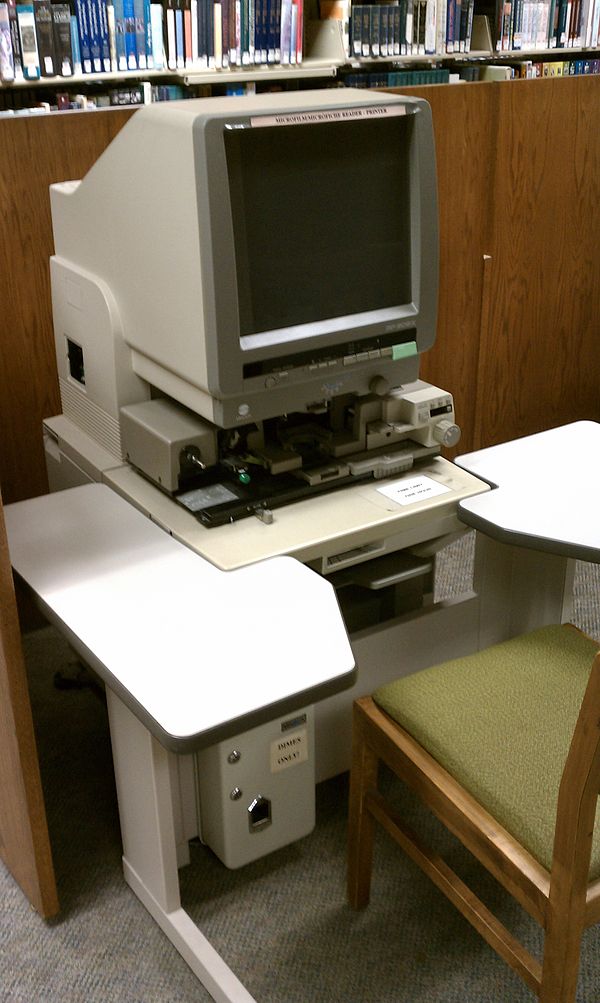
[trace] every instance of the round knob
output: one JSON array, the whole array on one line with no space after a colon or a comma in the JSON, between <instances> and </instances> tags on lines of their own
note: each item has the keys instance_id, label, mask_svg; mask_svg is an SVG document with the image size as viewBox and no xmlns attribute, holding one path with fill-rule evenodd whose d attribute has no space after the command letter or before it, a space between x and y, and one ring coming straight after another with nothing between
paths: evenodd
<instances>
[{"instance_id":1,"label":"round knob","mask_svg":"<svg viewBox=\"0 0 600 1003\"><path fill-rule=\"evenodd\" d=\"M446 447L451 447L455 445L459 442L461 435L461 431L458 425L448 420L442 420L434 426L432 432L433 436L437 442Z\"/></svg>"},{"instance_id":2,"label":"round knob","mask_svg":"<svg viewBox=\"0 0 600 1003\"><path fill-rule=\"evenodd\" d=\"M385 396L390 388L389 381L384 377L380 375L372 377L369 386L370 392L378 396Z\"/></svg>"}]
</instances>

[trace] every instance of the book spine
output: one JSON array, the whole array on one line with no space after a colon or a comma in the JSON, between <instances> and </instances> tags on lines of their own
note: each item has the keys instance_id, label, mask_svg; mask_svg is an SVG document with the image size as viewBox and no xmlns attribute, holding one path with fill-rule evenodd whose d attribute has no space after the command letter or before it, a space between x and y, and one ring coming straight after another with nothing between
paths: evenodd
<instances>
[{"instance_id":1,"label":"book spine","mask_svg":"<svg viewBox=\"0 0 600 1003\"><path fill-rule=\"evenodd\" d=\"M222 38L222 6L221 2L215 2L213 9L214 33L214 58L216 67L222 67L223 63Z\"/></svg>"},{"instance_id":2,"label":"book spine","mask_svg":"<svg viewBox=\"0 0 600 1003\"><path fill-rule=\"evenodd\" d=\"M290 63L291 42L292 22L292 0L281 0L281 14L280 37L280 56L282 65L286 65Z\"/></svg>"},{"instance_id":3,"label":"book spine","mask_svg":"<svg viewBox=\"0 0 600 1003\"><path fill-rule=\"evenodd\" d=\"M151 0L144 0L144 23L145 33L146 55L146 64L148 69L154 69L154 62L153 46L152 23Z\"/></svg>"},{"instance_id":4,"label":"book spine","mask_svg":"<svg viewBox=\"0 0 600 1003\"><path fill-rule=\"evenodd\" d=\"M377 58L380 54L380 42L379 19L379 8L375 5L368 6L369 16L369 56Z\"/></svg>"},{"instance_id":5,"label":"book spine","mask_svg":"<svg viewBox=\"0 0 600 1003\"><path fill-rule=\"evenodd\" d=\"M416 54L415 39L415 32L418 32L418 8L419 0L408 0L407 5L407 25L406 29L407 43L407 54Z\"/></svg>"},{"instance_id":6,"label":"book spine","mask_svg":"<svg viewBox=\"0 0 600 1003\"><path fill-rule=\"evenodd\" d=\"M185 67L185 44L184 21L184 14L182 0L175 0L175 28L176 50L176 65L179 70Z\"/></svg>"},{"instance_id":7,"label":"book spine","mask_svg":"<svg viewBox=\"0 0 600 1003\"><path fill-rule=\"evenodd\" d=\"M263 61L269 63L269 53L271 53L271 62L272 60L273 46L271 37L272 25L272 6L274 2L280 3L282 0L265 0L265 26L264 41L265 45Z\"/></svg>"},{"instance_id":8,"label":"book spine","mask_svg":"<svg viewBox=\"0 0 600 1003\"><path fill-rule=\"evenodd\" d=\"M113 0L107 0L106 5L106 12L110 61L111 72L117 72L118 66L116 51L115 13Z\"/></svg>"},{"instance_id":9,"label":"book spine","mask_svg":"<svg viewBox=\"0 0 600 1003\"><path fill-rule=\"evenodd\" d=\"M446 33L446 52L450 54L454 52L455 15L456 8L456 4L455 0L447 0Z\"/></svg>"},{"instance_id":10,"label":"book spine","mask_svg":"<svg viewBox=\"0 0 600 1003\"><path fill-rule=\"evenodd\" d=\"M360 5L361 24L359 33L361 40L361 57L368 57L370 52L370 28L369 9L367 5Z\"/></svg>"},{"instance_id":11,"label":"book spine","mask_svg":"<svg viewBox=\"0 0 600 1003\"><path fill-rule=\"evenodd\" d=\"M192 19L191 0L183 0L183 13L184 35L184 64L186 68L190 68L193 63L193 38Z\"/></svg>"},{"instance_id":12,"label":"book spine","mask_svg":"<svg viewBox=\"0 0 600 1003\"><path fill-rule=\"evenodd\" d=\"M357 4L353 4L351 9L350 30L350 54L356 58L360 58L362 51L361 31L362 25L362 6Z\"/></svg>"},{"instance_id":13,"label":"book spine","mask_svg":"<svg viewBox=\"0 0 600 1003\"><path fill-rule=\"evenodd\" d=\"M270 0L269 5L269 36L268 59L272 63L278 62L280 56L280 46L281 14L281 0ZM291 45L291 36L290 37L290 47Z\"/></svg>"},{"instance_id":14,"label":"book spine","mask_svg":"<svg viewBox=\"0 0 600 1003\"><path fill-rule=\"evenodd\" d=\"M242 0L235 0L234 4L235 16L235 32L232 41L233 58L236 65L241 65L242 59L243 6L242 5Z\"/></svg>"},{"instance_id":15,"label":"book spine","mask_svg":"<svg viewBox=\"0 0 600 1003\"><path fill-rule=\"evenodd\" d=\"M92 69L93 73L102 71L102 59L101 40L97 6L94 0L85 0L85 4L87 11L89 31L89 41Z\"/></svg>"},{"instance_id":16,"label":"book spine","mask_svg":"<svg viewBox=\"0 0 600 1003\"><path fill-rule=\"evenodd\" d=\"M386 4L381 4L379 7L379 26L380 54L381 56L387 58L389 53L389 17L390 7Z\"/></svg>"},{"instance_id":17,"label":"book spine","mask_svg":"<svg viewBox=\"0 0 600 1003\"><path fill-rule=\"evenodd\" d=\"M399 2L395 2L392 6L391 11L391 24L392 46L392 55L400 55L400 50L401 37L400 30L400 6Z\"/></svg>"},{"instance_id":18,"label":"book spine","mask_svg":"<svg viewBox=\"0 0 600 1003\"><path fill-rule=\"evenodd\" d=\"M11 37L11 28L8 4L5 2L0 4L0 80L7 82L15 81L15 71L13 49Z\"/></svg>"},{"instance_id":19,"label":"book spine","mask_svg":"<svg viewBox=\"0 0 600 1003\"><path fill-rule=\"evenodd\" d=\"M197 0L196 7L196 19L197 53L198 65L202 68L208 68L207 18L207 3L203 0Z\"/></svg>"},{"instance_id":20,"label":"book spine","mask_svg":"<svg viewBox=\"0 0 600 1003\"><path fill-rule=\"evenodd\" d=\"M221 26L220 36L221 44L221 66L224 68L229 65L229 0L220 0L221 14L220 22Z\"/></svg>"},{"instance_id":21,"label":"book spine","mask_svg":"<svg viewBox=\"0 0 600 1003\"><path fill-rule=\"evenodd\" d=\"M304 0L295 0L295 4L297 8L297 19L296 42L296 63L300 65L303 61L304 51Z\"/></svg>"},{"instance_id":22,"label":"book spine","mask_svg":"<svg viewBox=\"0 0 600 1003\"><path fill-rule=\"evenodd\" d=\"M204 0L206 11L206 40L207 64L209 68L214 68L216 64L215 51L215 3L211 0Z\"/></svg>"},{"instance_id":23,"label":"book spine","mask_svg":"<svg viewBox=\"0 0 600 1003\"><path fill-rule=\"evenodd\" d=\"M95 0L95 6L97 7L98 27L100 40L101 56L101 66L103 71L107 72L111 72L111 62L110 39L107 4L109 0Z\"/></svg>"},{"instance_id":24,"label":"book spine","mask_svg":"<svg viewBox=\"0 0 600 1003\"><path fill-rule=\"evenodd\" d=\"M35 24L33 4L17 4L17 17L23 69L23 75L27 80L40 79L40 65Z\"/></svg>"},{"instance_id":25,"label":"book spine","mask_svg":"<svg viewBox=\"0 0 600 1003\"><path fill-rule=\"evenodd\" d=\"M290 64L295 65L297 61L297 45L298 23L298 8L296 0L293 0L291 10L291 28L290 51ZM277 58L277 51L276 53L276 60Z\"/></svg>"},{"instance_id":26,"label":"book spine","mask_svg":"<svg viewBox=\"0 0 600 1003\"><path fill-rule=\"evenodd\" d=\"M43 77L53 76L57 74L52 13L52 9L49 0L33 0L34 19L41 73Z\"/></svg>"},{"instance_id":27,"label":"book spine","mask_svg":"<svg viewBox=\"0 0 600 1003\"><path fill-rule=\"evenodd\" d=\"M60 75L64 77L72 76L74 72L74 63L71 36L71 12L69 3L54 3L52 7L53 27L57 70Z\"/></svg>"},{"instance_id":28,"label":"book spine","mask_svg":"<svg viewBox=\"0 0 600 1003\"><path fill-rule=\"evenodd\" d=\"M419 21L417 37L417 41L418 47L417 52L422 55L425 54L425 37L426 27L427 5L427 0L418 0L419 4Z\"/></svg>"},{"instance_id":29,"label":"book spine","mask_svg":"<svg viewBox=\"0 0 600 1003\"><path fill-rule=\"evenodd\" d=\"M135 46L137 69L147 69L146 37L146 33L144 17L144 0L133 0L134 13L135 37Z\"/></svg>"},{"instance_id":30,"label":"book spine","mask_svg":"<svg viewBox=\"0 0 600 1003\"><path fill-rule=\"evenodd\" d=\"M406 55L408 50L408 26L407 22L408 16L408 0L400 0L399 8L400 12L399 19L400 17L399 29L400 51L400 55Z\"/></svg>"},{"instance_id":31,"label":"book spine","mask_svg":"<svg viewBox=\"0 0 600 1003\"><path fill-rule=\"evenodd\" d=\"M167 65L170 70L175 70L177 65L176 52L175 8L174 4L174 0L166 0L165 18L166 34L166 43Z\"/></svg>"},{"instance_id":32,"label":"book spine","mask_svg":"<svg viewBox=\"0 0 600 1003\"><path fill-rule=\"evenodd\" d=\"M117 68L118 71L125 71L127 67L126 40L126 32L124 6L124 0L114 0L114 19L115 49Z\"/></svg>"},{"instance_id":33,"label":"book spine","mask_svg":"<svg viewBox=\"0 0 600 1003\"><path fill-rule=\"evenodd\" d=\"M425 54L435 54L436 50L436 16L437 12L436 7L436 0L427 0L426 5L425 21L424 44L424 48Z\"/></svg>"},{"instance_id":34,"label":"book spine","mask_svg":"<svg viewBox=\"0 0 600 1003\"><path fill-rule=\"evenodd\" d=\"M255 8L255 0L248 0L247 7L248 15L248 65L253 65L255 61L255 35L256 31Z\"/></svg>"},{"instance_id":35,"label":"book spine","mask_svg":"<svg viewBox=\"0 0 600 1003\"><path fill-rule=\"evenodd\" d=\"M152 41L153 64L155 69L160 70L164 69L164 48L163 25L163 9L161 3L151 3L150 8L151 31Z\"/></svg>"},{"instance_id":36,"label":"book spine","mask_svg":"<svg viewBox=\"0 0 600 1003\"><path fill-rule=\"evenodd\" d=\"M123 11L124 33L126 64L127 69L137 69L136 30L134 0L123 0Z\"/></svg>"}]
</instances>

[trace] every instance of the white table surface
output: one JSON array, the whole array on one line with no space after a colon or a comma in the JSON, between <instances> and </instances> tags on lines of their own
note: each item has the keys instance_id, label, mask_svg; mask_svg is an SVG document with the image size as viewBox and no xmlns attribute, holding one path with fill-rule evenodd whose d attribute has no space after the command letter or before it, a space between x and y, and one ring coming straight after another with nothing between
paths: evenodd
<instances>
[{"instance_id":1,"label":"white table surface","mask_svg":"<svg viewBox=\"0 0 600 1003\"><path fill-rule=\"evenodd\" d=\"M77 650L166 747L178 752L192 751L352 685L355 676L354 661L333 588L327 581L290 557L277 557L231 572L222 572L175 540L105 486L93 484L9 505L5 511L11 561L15 570L34 591L48 616L65 632Z\"/></svg>"},{"instance_id":2,"label":"white table surface","mask_svg":"<svg viewBox=\"0 0 600 1003\"><path fill-rule=\"evenodd\" d=\"M459 503L459 517L466 523L500 541L589 561L600 562L600 423L580 421L458 457L455 463L487 482L495 489Z\"/></svg>"}]
</instances>

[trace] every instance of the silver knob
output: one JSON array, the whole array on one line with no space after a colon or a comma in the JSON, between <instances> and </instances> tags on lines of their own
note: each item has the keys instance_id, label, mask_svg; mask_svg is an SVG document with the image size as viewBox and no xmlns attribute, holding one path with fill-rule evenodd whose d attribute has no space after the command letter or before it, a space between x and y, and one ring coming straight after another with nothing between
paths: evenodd
<instances>
[{"instance_id":1,"label":"silver knob","mask_svg":"<svg viewBox=\"0 0 600 1003\"><path fill-rule=\"evenodd\" d=\"M385 396L388 392L390 388L389 381L384 377L380 375L373 377L370 381L369 386L370 392L378 396Z\"/></svg>"},{"instance_id":2,"label":"silver knob","mask_svg":"<svg viewBox=\"0 0 600 1003\"><path fill-rule=\"evenodd\" d=\"M461 431L458 425L448 420L442 420L434 426L432 431L433 437L437 442L446 447L451 447L455 445L459 442L461 435Z\"/></svg>"}]
</instances>

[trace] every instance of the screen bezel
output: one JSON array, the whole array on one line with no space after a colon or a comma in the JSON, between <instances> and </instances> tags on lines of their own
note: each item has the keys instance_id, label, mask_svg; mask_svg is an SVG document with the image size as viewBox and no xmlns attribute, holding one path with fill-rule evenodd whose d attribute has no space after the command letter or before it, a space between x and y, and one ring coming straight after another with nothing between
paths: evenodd
<instances>
[{"instance_id":1,"label":"screen bezel","mask_svg":"<svg viewBox=\"0 0 600 1003\"><path fill-rule=\"evenodd\" d=\"M285 351L303 352L322 347L324 341L341 352L345 343L398 331L400 341L404 329L417 330L417 345L420 353L434 341L437 298L437 211L434 150L429 105L414 100L402 106L402 114L414 115L408 159L410 198L411 299L407 303L361 315L353 314L285 329L240 336L234 234L224 137L226 130L256 128L253 119L270 117L267 113L253 116L241 114L210 116L197 123L194 133L204 309L204 325L210 392L220 397L258 390L261 382L255 377L244 378L243 367L250 362L266 360ZM423 257L426 244L429 248L428 277L424 287ZM335 114L344 114L345 108L331 106ZM349 105L348 112L355 113L356 109Z\"/></svg>"}]
</instances>

